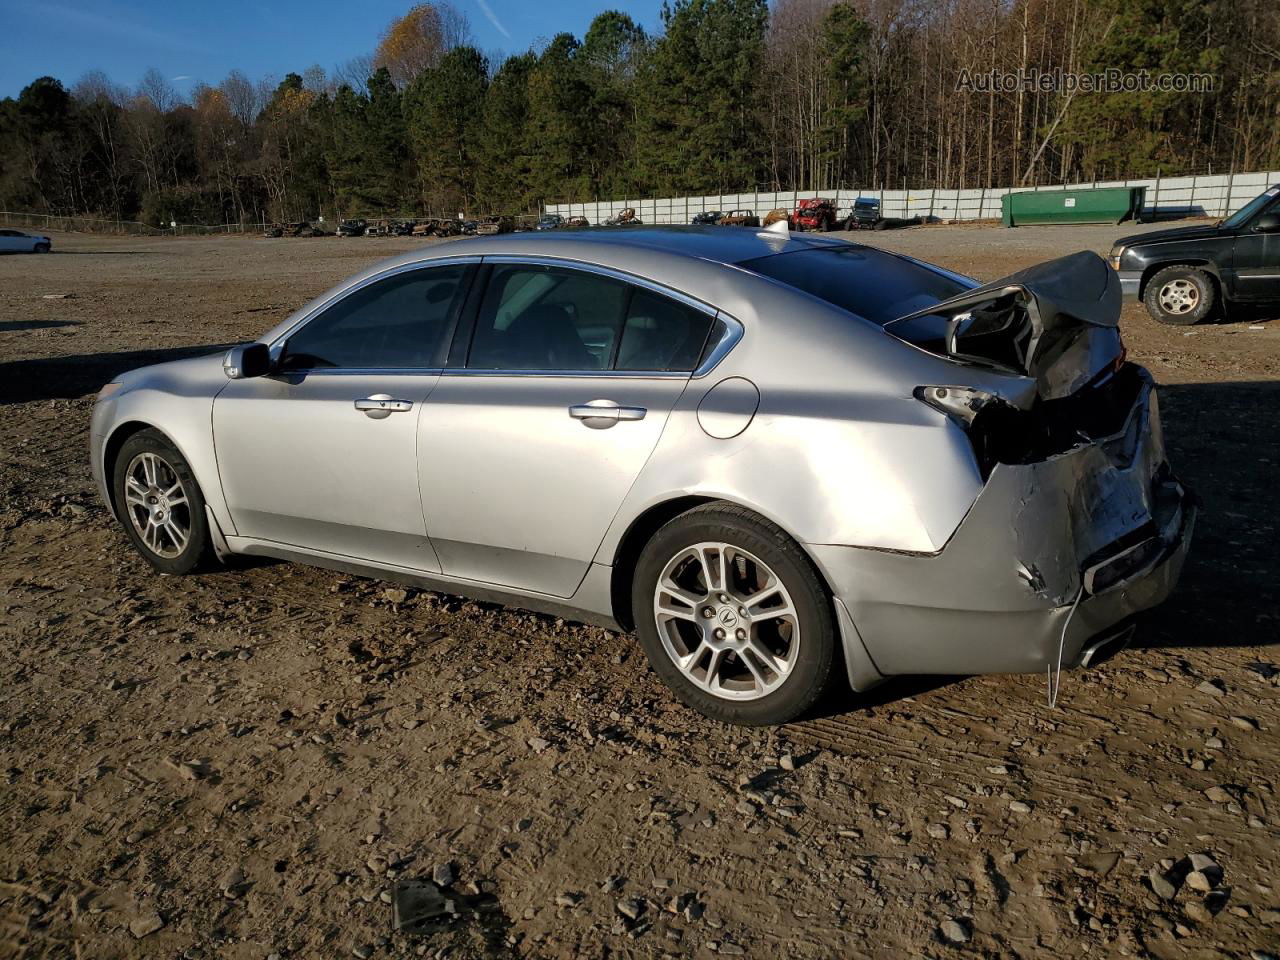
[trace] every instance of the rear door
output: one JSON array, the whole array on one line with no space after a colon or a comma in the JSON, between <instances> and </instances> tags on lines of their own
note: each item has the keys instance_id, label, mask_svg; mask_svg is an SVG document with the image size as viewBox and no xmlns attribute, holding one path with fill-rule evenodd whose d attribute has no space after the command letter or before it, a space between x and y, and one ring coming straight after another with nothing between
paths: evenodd
<instances>
[{"instance_id":1,"label":"rear door","mask_svg":"<svg viewBox=\"0 0 1280 960\"><path fill-rule=\"evenodd\" d=\"M341 296L272 348L279 356L277 373L264 377L231 381L215 400L213 416L215 445L224 492L238 535L374 562L427 571L440 570L427 536L418 486L416 420L438 379L459 309L477 265L459 262L397 271L375 279Z\"/></svg>"},{"instance_id":2,"label":"rear door","mask_svg":"<svg viewBox=\"0 0 1280 960\"><path fill-rule=\"evenodd\" d=\"M564 597L573 595L617 510L656 445L668 417L699 360L715 316L702 305L606 271L555 262L486 258L483 289L474 302L468 330L455 341L456 352L419 419L419 472L427 525L445 574Z\"/></svg>"}]
</instances>

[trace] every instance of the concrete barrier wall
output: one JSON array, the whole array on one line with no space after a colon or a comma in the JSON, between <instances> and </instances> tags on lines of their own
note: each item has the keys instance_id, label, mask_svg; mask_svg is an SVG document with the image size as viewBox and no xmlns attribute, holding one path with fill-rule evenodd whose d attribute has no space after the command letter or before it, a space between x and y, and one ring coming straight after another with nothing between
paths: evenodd
<instances>
[{"instance_id":1,"label":"concrete barrier wall","mask_svg":"<svg viewBox=\"0 0 1280 960\"><path fill-rule=\"evenodd\" d=\"M754 192L686 197L636 199L626 198L601 202L544 204L544 212L586 217L592 224L599 224L631 206L643 222L656 224L689 223L694 214L710 211L754 210L762 219L773 208L794 209L799 200L820 196L835 200L840 217L849 214L855 198L862 196L879 198L884 216L902 218L918 216L949 220L1000 219L1002 195L1011 192L1143 186L1147 187L1143 219L1172 219L1188 216L1224 217L1238 209L1269 186L1280 182L1280 171L1216 175L1137 179L1026 188L886 190L856 189L809 191Z\"/></svg>"}]
</instances>

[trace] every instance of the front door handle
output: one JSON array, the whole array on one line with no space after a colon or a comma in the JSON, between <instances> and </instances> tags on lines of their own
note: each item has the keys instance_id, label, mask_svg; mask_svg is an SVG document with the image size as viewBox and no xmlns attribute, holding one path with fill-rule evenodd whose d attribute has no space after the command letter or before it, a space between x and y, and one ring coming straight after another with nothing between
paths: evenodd
<instances>
[{"instance_id":1,"label":"front door handle","mask_svg":"<svg viewBox=\"0 0 1280 960\"><path fill-rule=\"evenodd\" d=\"M367 398L354 400L354 408L372 419L384 419L394 412L406 412L412 409L414 402L394 398L386 394L376 394Z\"/></svg>"},{"instance_id":2,"label":"front door handle","mask_svg":"<svg viewBox=\"0 0 1280 960\"><path fill-rule=\"evenodd\" d=\"M647 413L647 408L636 406L621 406L611 400L597 399L584 404L571 405L568 410L570 416L583 422L585 426L594 429L605 429L613 426L620 421L636 421L644 419Z\"/></svg>"}]
</instances>

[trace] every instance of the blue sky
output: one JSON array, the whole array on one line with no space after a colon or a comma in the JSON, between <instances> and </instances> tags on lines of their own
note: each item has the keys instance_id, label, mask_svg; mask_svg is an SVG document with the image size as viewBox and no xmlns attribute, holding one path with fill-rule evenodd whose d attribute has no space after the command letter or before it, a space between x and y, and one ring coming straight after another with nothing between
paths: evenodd
<instances>
[{"instance_id":1,"label":"blue sky","mask_svg":"<svg viewBox=\"0 0 1280 960\"><path fill-rule=\"evenodd\" d=\"M239 69L254 79L270 74L276 77L317 64L327 69L360 54L372 52L385 25L411 8L414 0L281 0L253 3L240 0L183 0L122 2L118 0L0 0L0 97L15 95L36 76L51 75L69 85L89 69L103 69L115 82L133 87L149 66L155 66L185 94L197 80L216 84L232 69ZM623 9L650 31L659 27L661 0L453 0L468 17L478 47L483 51L520 52L538 39L566 30L581 37L595 15L606 9Z\"/></svg>"}]
</instances>

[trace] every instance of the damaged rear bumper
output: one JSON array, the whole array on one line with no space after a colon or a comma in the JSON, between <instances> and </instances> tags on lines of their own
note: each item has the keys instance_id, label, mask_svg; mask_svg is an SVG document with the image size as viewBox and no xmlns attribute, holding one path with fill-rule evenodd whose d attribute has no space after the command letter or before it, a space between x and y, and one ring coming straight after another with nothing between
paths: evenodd
<instances>
[{"instance_id":1,"label":"damaged rear bumper","mask_svg":"<svg viewBox=\"0 0 1280 960\"><path fill-rule=\"evenodd\" d=\"M1140 370L1141 387L1120 431L1037 462L996 465L983 490L945 548L935 555L909 555L841 546L809 545L843 605L880 674L966 674L1040 671L1057 662L1061 643L1062 666L1072 667L1099 656L1098 644L1116 635L1134 615L1163 601L1175 587L1187 552L1196 515L1195 499L1174 479L1166 461L1155 390L1149 374Z\"/></svg>"}]
</instances>

